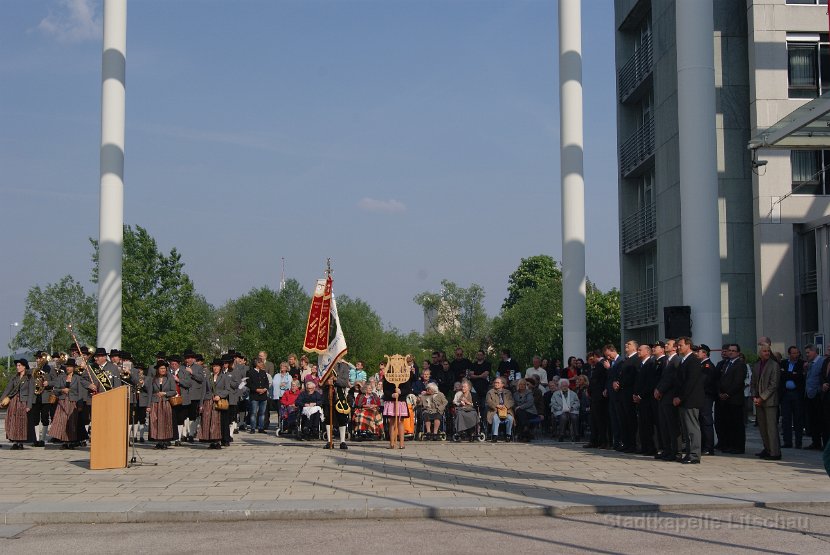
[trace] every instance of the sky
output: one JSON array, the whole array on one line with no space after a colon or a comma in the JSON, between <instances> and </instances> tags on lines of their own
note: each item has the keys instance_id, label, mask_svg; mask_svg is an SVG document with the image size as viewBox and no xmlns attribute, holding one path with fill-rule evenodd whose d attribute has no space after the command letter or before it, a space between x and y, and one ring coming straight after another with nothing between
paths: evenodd
<instances>
[{"instance_id":1,"label":"sky","mask_svg":"<svg viewBox=\"0 0 830 555\"><path fill-rule=\"evenodd\" d=\"M278 288L283 257L286 277L297 279L309 292L331 256L336 294L364 298L387 324L403 331L423 331L423 314L412 298L422 291L439 291L441 279L484 287L487 313L495 317L506 295L507 280L522 258L544 253L561 260L557 1L551 0L130 0L128 9L125 177L125 224L146 228L165 252L177 247L198 292L216 307L261 285ZM0 282L0 325L22 320L26 292L34 285L46 286L69 273L92 291L90 238L98 235L102 0L4 0L0 6L0 246L8 268ZM587 274L603 290L619 285L613 1L583 1L583 45Z\"/></svg>"}]
</instances>

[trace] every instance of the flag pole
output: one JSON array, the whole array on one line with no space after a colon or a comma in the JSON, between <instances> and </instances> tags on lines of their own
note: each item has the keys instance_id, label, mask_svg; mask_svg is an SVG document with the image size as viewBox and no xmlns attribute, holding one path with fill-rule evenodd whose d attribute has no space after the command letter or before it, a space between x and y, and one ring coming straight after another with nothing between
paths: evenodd
<instances>
[{"instance_id":1,"label":"flag pole","mask_svg":"<svg viewBox=\"0 0 830 555\"><path fill-rule=\"evenodd\" d=\"M329 377L328 395L329 397L329 442L328 448L333 450L334 419L333 417L334 411L334 374L329 371L331 369L327 369L326 373ZM331 268L331 259L327 257L326 278L330 278L332 273ZM329 330L331 325L331 318L329 318Z\"/></svg>"}]
</instances>

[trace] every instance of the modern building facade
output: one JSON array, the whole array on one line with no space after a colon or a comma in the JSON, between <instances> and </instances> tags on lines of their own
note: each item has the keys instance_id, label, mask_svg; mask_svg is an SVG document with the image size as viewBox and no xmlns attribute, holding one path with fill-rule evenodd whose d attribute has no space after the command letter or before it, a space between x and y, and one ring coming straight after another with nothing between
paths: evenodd
<instances>
[{"instance_id":1,"label":"modern building facade","mask_svg":"<svg viewBox=\"0 0 830 555\"><path fill-rule=\"evenodd\" d=\"M768 164L756 166L747 147L750 137L830 88L827 0L615 0L618 123L622 317L623 337L648 342L665 335L664 307L690 305L682 281L710 271L683 262L688 249L708 249L719 254L720 289L711 293L720 299L722 339L754 350L757 336L771 336L776 350L813 341L830 323L830 181L822 170L830 161L830 150L759 151ZM696 214L681 210L679 124L677 26L677 3L687 1L711 3L714 18L715 138L717 173L718 244L681 240L682 218L696 219ZM699 340L717 344L716 337ZM692 334L696 335L693 311Z\"/></svg>"}]
</instances>

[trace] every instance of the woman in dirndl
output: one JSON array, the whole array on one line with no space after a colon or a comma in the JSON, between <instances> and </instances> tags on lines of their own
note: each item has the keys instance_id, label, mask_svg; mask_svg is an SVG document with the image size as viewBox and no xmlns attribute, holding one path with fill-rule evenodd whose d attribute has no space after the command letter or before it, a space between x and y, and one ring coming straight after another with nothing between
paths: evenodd
<instances>
[{"instance_id":1,"label":"woman in dirndl","mask_svg":"<svg viewBox=\"0 0 830 555\"><path fill-rule=\"evenodd\" d=\"M167 362L161 361L155 365L156 374L147 384L150 407L146 408L149 415L149 439L156 442L155 449L167 449L169 442L174 438L172 409L168 399L176 395L175 383L168 375L168 369Z\"/></svg>"},{"instance_id":2,"label":"woman in dirndl","mask_svg":"<svg viewBox=\"0 0 830 555\"><path fill-rule=\"evenodd\" d=\"M197 437L200 442L209 442L209 449L221 449L222 432L221 423L221 411L216 409L216 403L221 399L227 399L230 392L230 377L222 372L222 359L213 359L211 366L211 372L207 378L207 386L205 390L205 396L200 406L201 422Z\"/></svg>"},{"instance_id":3,"label":"woman in dirndl","mask_svg":"<svg viewBox=\"0 0 830 555\"><path fill-rule=\"evenodd\" d=\"M357 395L354 405L354 414L353 419L356 431L358 435L373 437L377 438L382 435L383 429L383 419L381 413L381 407L382 403L380 398L374 390L374 383L370 381L363 385L361 393Z\"/></svg>"},{"instance_id":4,"label":"woman in dirndl","mask_svg":"<svg viewBox=\"0 0 830 555\"><path fill-rule=\"evenodd\" d=\"M389 449L399 448L404 450L404 419L409 416L409 406L406 402L406 398L411 392L411 387L410 382L403 383L398 386L387 381L384 376L382 383L384 405L383 412L383 416L387 417L390 443ZM397 426L394 424L397 418Z\"/></svg>"},{"instance_id":5,"label":"woman in dirndl","mask_svg":"<svg viewBox=\"0 0 830 555\"><path fill-rule=\"evenodd\" d=\"M32 380L27 374L29 368L28 361L24 359L15 360L16 373L10 380L0 398L5 402L8 398L7 413L5 423L6 437L12 444L11 450L18 450L23 449L23 443L28 440L28 413L32 406L33 393Z\"/></svg>"},{"instance_id":6,"label":"woman in dirndl","mask_svg":"<svg viewBox=\"0 0 830 555\"><path fill-rule=\"evenodd\" d=\"M85 391L82 378L76 373L77 368L75 359L71 357L65 362L65 373L59 371L55 372L52 384L53 392L58 398L54 415L49 430L49 435L55 440L61 442L61 449L74 449L78 444L78 436L79 416L78 403L83 397Z\"/></svg>"}]
</instances>

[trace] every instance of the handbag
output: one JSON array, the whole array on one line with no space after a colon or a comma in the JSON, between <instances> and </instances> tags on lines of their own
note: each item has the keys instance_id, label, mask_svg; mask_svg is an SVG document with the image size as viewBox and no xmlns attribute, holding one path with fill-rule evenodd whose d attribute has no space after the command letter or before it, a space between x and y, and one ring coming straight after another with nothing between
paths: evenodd
<instances>
[{"instance_id":1,"label":"handbag","mask_svg":"<svg viewBox=\"0 0 830 555\"><path fill-rule=\"evenodd\" d=\"M57 404L58 400L58 396L51 392L48 398L48 403L52 405Z\"/></svg>"},{"instance_id":2,"label":"handbag","mask_svg":"<svg viewBox=\"0 0 830 555\"><path fill-rule=\"evenodd\" d=\"M228 410L229 406L229 401L226 399L219 399L214 405L215 409L221 411Z\"/></svg>"},{"instance_id":3,"label":"handbag","mask_svg":"<svg viewBox=\"0 0 830 555\"><path fill-rule=\"evenodd\" d=\"M497 410L497 414L499 418L499 419L503 419L507 418L508 414L508 410L507 407L498 407Z\"/></svg>"},{"instance_id":4,"label":"handbag","mask_svg":"<svg viewBox=\"0 0 830 555\"><path fill-rule=\"evenodd\" d=\"M176 396L174 397L170 397L169 400L171 407L174 407L179 406L183 404L183 398L180 396Z\"/></svg>"}]
</instances>

